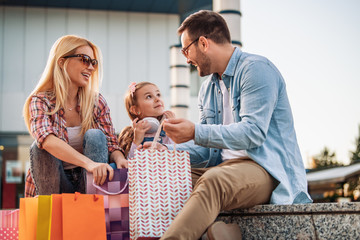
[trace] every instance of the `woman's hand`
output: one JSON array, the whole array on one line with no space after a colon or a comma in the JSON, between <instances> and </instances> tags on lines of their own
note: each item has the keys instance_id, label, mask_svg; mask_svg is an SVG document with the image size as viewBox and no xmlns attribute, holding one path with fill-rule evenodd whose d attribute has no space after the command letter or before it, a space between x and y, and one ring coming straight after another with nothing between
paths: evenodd
<instances>
[{"instance_id":1,"label":"woman's hand","mask_svg":"<svg viewBox=\"0 0 360 240\"><path fill-rule=\"evenodd\" d=\"M139 122L137 117L136 119L134 119L132 123L134 130L134 138L133 142L137 145L141 144L142 140L143 141L146 131L148 131L151 127L151 125L145 120L139 120Z\"/></svg>"},{"instance_id":2,"label":"woman's hand","mask_svg":"<svg viewBox=\"0 0 360 240\"><path fill-rule=\"evenodd\" d=\"M109 180L111 181L113 177L114 172L112 167L109 164L105 163L100 163L91 161L91 162L87 164L86 170L91 173L93 174L94 181L96 185L102 185L105 181L108 173L109 171Z\"/></svg>"}]
</instances>

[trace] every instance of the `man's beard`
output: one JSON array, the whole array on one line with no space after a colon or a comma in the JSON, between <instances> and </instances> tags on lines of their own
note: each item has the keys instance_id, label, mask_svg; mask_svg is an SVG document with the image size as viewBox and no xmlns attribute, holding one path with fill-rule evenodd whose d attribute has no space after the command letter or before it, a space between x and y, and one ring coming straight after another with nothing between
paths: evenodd
<instances>
[{"instance_id":1,"label":"man's beard","mask_svg":"<svg viewBox=\"0 0 360 240\"><path fill-rule=\"evenodd\" d=\"M212 73L210 69L211 69L211 60L204 54L200 51L197 51L198 58L199 60L197 62L198 66L199 76L204 77L202 76L206 76Z\"/></svg>"}]
</instances>

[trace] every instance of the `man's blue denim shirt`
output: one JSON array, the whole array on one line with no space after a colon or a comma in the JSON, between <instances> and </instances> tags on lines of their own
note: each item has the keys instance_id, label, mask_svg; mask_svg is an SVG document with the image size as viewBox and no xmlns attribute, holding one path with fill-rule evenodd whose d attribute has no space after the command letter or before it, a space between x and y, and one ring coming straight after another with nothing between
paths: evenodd
<instances>
[{"instance_id":1,"label":"man's blue denim shirt","mask_svg":"<svg viewBox=\"0 0 360 240\"><path fill-rule=\"evenodd\" d=\"M225 71L221 77L230 92L232 113L235 123L228 125L222 125L223 113L222 95L218 80L218 74L213 74L203 83L199 92L198 104L200 112L200 123L195 124L195 140L178 145L177 149L189 151L192 165L207 162L207 167L214 166L222 162L220 149L246 150L249 157L258 163L279 182L270 199L270 203L277 204L310 203L312 201L307 191L307 183L305 170L296 137L291 109L287 95L284 80L277 68L267 59L261 56L245 53L236 47Z\"/></svg>"}]
</instances>

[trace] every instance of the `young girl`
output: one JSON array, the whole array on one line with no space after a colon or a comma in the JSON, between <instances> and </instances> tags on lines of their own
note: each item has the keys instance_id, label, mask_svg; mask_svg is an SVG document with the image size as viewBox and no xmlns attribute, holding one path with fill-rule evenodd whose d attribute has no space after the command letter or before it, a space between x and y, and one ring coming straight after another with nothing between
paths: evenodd
<instances>
[{"instance_id":1,"label":"young girl","mask_svg":"<svg viewBox=\"0 0 360 240\"><path fill-rule=\"evenodd\" d=\"M123 129L119 136L120 147L125 150L125 156L129 158L133 157L135 149L141 144L148 141L153 141L154 137L163 117L168 119L175 118L175 114L170 111L164 111L164 104L159 89L155 84L148 82L142 82L138 83L132 83L129 85L129 89L125 97L125 106L129 116L132 121L132 126L128 126ZM159 142L163 144L172 144L173 142L170 138L166 136L164 131L161 130Z\"/></svg>"}]
</instances>

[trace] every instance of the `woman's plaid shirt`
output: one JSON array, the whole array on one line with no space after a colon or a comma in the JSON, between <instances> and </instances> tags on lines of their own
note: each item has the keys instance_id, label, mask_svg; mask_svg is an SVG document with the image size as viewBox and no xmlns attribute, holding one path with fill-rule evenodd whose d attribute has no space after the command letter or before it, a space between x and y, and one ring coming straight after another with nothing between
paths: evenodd
<instances>
[{"instance_id":1,"label":"woman's plaid shirt","mask_svg":"<svg viewBox=\"0 0 360 240\"><path fill-rule=\"evenodd\" d=\"M63 108L51 115L46 114L53 111L55 107L55 101L56 99L54 95L46 92L47 93L39 93L33 96L29 105L30 117L30 126L33 138L34 137L38 147L41 148L44 140L49 134L53 134L67 143L68 143L68 136L66 128L66 122L64 118L64 110ZM110 115L110 110L104 97L99 93L98 104L94 108L93 114L94 118L94 128L99 129L104 133L107 139L109 154L116 150L123 151L118 144ZM31 197L36 195L34 183L29 171L28 172L25 185L25 197ZM77 109L79 112L80 108L78 105Z\"/></svg>"}]
</instances>

